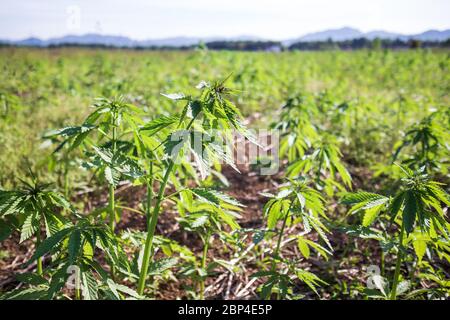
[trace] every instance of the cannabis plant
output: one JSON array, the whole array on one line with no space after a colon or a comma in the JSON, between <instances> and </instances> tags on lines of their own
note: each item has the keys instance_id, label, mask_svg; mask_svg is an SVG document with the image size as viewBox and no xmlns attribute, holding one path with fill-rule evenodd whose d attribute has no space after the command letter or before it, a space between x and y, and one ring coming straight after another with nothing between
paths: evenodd
<instances>
[{"instance_id":1,"label":"cannabis plant","mask_svg":"<svg viewBox=\"0 0 450 320\"><path fill-rule=\"evenodd\" d=\"M94 170L102 175L106 181L109 187L109 227L113 232L116 220L115 193L115 188L122 179L128 179L133 180L141 177L143 173L136 161L127 154L133 147L132 143L121 139L125 136L129 134L128 129L135 126L142 121L135 115L141 113L141 110L131 104L125 102L124 97L120 96L113 99L99 98L93 106L94 110L85 120L81 126L69 127L63 128L46 135L48 137L58 136L63 138L61 145L68 144L70 151L80 146L82 143L87 145L87 152L88 160L83 163L83 167ZM93 132L97 132L97 141L93 141L87 137Z\"/></svg>"},{"instance_id":2,"label":"cannabis plant","mask_svg":"<svg viewBox=\"0 0 450 320\"><path fill-rule=\"evenodd\" d=\"M351 193L344 196L341 203L352 205L349 214L362 214L362 226L368 228L378 220L385 225L388 220L398 228L396 234L385 226L384 233L373 239L383 240L384 245L391 249L395 248L397 257L396 258L395 271L392 277L390 288L386 282L377 286L387 298L396 299L399 292L403 292L404 282L399 290L399 285L402 264L410 257L409 248L414 250L417 259L420 263L427 251L430 255L433 251L439 258L449 256L444 252L447 250L450 237L450 225L447 221L446 212L443 206L450 206L450 197L444 190L441 183L430 180L423 167L415 172L406 167L401 166L404 176L401 180L402 185L400 190L390 197L373 193L363 192Z\"/></svg>"},{"instance_id":3,"label":"cannabis plant","mask_svg":"<svg viewBox=\"0 0 450 320\"><path fill-rule=\"evenodd\" d=\"M316 187L320 189L324 189L329 196L333 195L335 190L344 191L346 187L351 189L351 177L342 160L342 155L339 149L337 139L333 136L322 132L320 138L313 143L308 153L304 155L290 164L287 170L288 177L295 177L305 175L311 177L315 183ZM338 176L340 177L340 181L338 180Z\"/></svg>"},{"instance_id":4,"label":"cannabis plant","mask_svg":"<svg viewBox=\"0 0 450 320\"><path fill-rule=\"evenodd\" d=\"M286 157L288 161L287 175L292 178L300 176L308 176L316 183L316 187L320 189L324 189L330 196L334 194L335 189L342 191L351 187L351 177L342 160L342 156L337 138L331 134L319 128L313 124L313 119L319 115L317 106L311 101L308 96L299 94L289 98L283 107L278 122L271 124L272 128L279 130L281 136L279 153L280 157ZM343 185L337 178L338 174Z\"/></svg>"},{"instance_id":5,"label":"cannabis plant","mask_svg":"<svg viewBox=\"0 0 450 320\"><path fill-rule=\"evenodd\" d=\"M422 167L426 168L427 172L436 171L440 172L444 174L448 172L448 164L450 153L450 147L448 143L450 136L448 129L444 128L437 119L439 114L435 112L425 118L418 123L409 128L404 135L403 140L398 143L396 150L393 156L393 161L397 161L401 154L405 152L404 150L408 148L412 155L402 161L403 164L414 170Z\"/></svg>"},{"instance_id":6,"label":"cannabis plant","mask_svg":"<svg viewBox=\"0 0 450 320\"><path fill-rule=\"evenodd\" d=\"M40 182L33 173L30 181L20 180L22 185L19 189L7 191L0 190L0 220L3 227L2 238L6 237L17 228L20 232L20 243L35 236L35 246L39 247L43 239L42 230L44 227L46 236L49 237L56 233L63 225L65 220L59 213L60 209L74 210L69 202L59 193L53 190L52 185ZM43 262L41 256L37 260L37 275L43 275Z\"/></svg>"},{"instance_id":7,"label":"cannabis plant","mask_svg":"<svg viewBox=\"0 0 450 320\"><path fill-rule=\"evenodd\" d=\"M228 239L225 236L219 237L224 233L223 226L228 225L232 231L240 228L235 219L239 217L240 205L237 201L217 191L200 188L184 190L180 195L180 200L178 201L178 208L181 216L179 222L184 229L190 232L195 232L200 238L202 242L202 252L201 259L196 259L196 261L200 260L200 265L192 265L181 272L186 275L198 283L198 298L202 300L205 298L205 279L214 272L215 268L222 262L215 259L207 264L208 252L209 246L215 234L221 239Z\"/></svg>"},{"instance_id":8,"label":"cannabis plant","mask_svg":"<svg viewBox=\"0 0 450 320\"><path fill-rule=\"evenodd\" d=\"M287 157L290 164L299 158L303 157L305 153L311 146L312 142L318 138L318 133L316 127L312 124L312 120L317 114L317 110L314 104L309 101L307 96L299 94L293 96L288 99L283 107L278 121L272 124L271 127L280 131L281 136L279 153L280 157Z\"/></svg>"},{"instance_id":9,"label":"cannabis plant","mask_svg":"<svg viewBox=\"0 0 450 320\"><path fill-rule=\"evenodd\" d=\"M74 289L74 299L94 300L103 298L112 299L122 299L127 296L135 298L140 298L133 290L123 285L115 283L104 269L95 259L96 249L100 250L113 261L115 265L128 269L127 258L119 246L115 237L104 223L97 224L88 218L84 218L75 214L78 218L77 224L66 223L63 228L46 239L39 245L27 264L31 264L35 259L40 259L47 254L51 254L52 260L49 266L48 279L41 276L33 276L29 274L18 275L18 280L29 287L25 289L21 288L8 293L2 299L53 299L59 297L63 288Z\"/></svg>"},{"instance_id":10,"label":"cannabis plant","mask_svg":"<svg viewBox=\"0 0 450 320\"><path fill-rule=\"evenodd\" d=\"M248 138L252 138L240 121L241 116L239 110L227 97L235 92L225 86L226 79L209 84L203 81L196 88L202 91L197 99L183 94L171 94L163 95L172 100L184 102L185 105L180 115L157 118L143 125L141 129L143 135L148 137L157 136L162 132L167 136L159 136L164 152L163 164L164 171L159 186L159 190L154 201L151 213L147 218L148 224L141 273L138 286L138 293L143 294L153 248L153 238L158 219L165 196L165 191L171 177L180 170L180 159L185 155L192 155L195 160L198 169L203 177L209 174L209 169L214 161L218 159L233 166L229 153L220 141L232 129L236 130ZM151 203L149 200L149 208Z\"/></svg>"},{"instance_id":11,"label":"cannabis plant","mask_svg":"<svg viewBox=\"0 0 450 320\"><path fill-rule=\"evenodd\" d=\"M314 274L299 267L300 258L288 258L282 256L282 248L294 239L304 259L308 259L311 254L311 248L325 258L331 254L332 248L326 234L329 230L321 220L326 219L324 198L315 190L308 186L308 181L301 179L290 179L280 190L277 195L263 194L271 199L264 206L264 214L267 220L267 229L260 235L253 240L258 243L264 239L276 239L276 244L269 259L263 262L265 269L256 273L252 276L267 279L261 287L261 296L265 299L270 299L274 291L280 299L302 297L291 289L296 286L296 281L302 282L317 293L317 286L325 283ZM295 227L297 224L302 226L303 232L290 237L286 232L288 227ZM313 231L317 233L325 246L306 238ZM280 221L281 227L277 228Z\"/></svg>"}]
</instances>

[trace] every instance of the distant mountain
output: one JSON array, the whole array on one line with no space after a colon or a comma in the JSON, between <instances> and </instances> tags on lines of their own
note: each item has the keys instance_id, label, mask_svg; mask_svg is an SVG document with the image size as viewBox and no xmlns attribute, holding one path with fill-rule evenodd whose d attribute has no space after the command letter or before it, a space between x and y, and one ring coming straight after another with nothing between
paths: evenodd
<instances>
[{"instance_id":1,"label":"distant mountain","mask_svg":"<svg viewBox=\"0 0 450 320\"><path fill-rule=\"evenodd\" d=\"M75 44L88 45L104 45L109 46L128 47L135 46L137 42L126 37L122 36L114 36L94 34L86 34L84 35L70 35L58 38L53 38L43 42L46 45Z\"/></svg>"},{"instance_id":2,"label":"distant mountain","mask_svg":"<svg viewBox=\"0 0 450 320\"><path fill-rule=\"evenodd\" d=\"M100 45L120 47L135 47L139 46L146 47L177 47L190 46L198 44L202 41L204 42L223 41L263 41L264 39L258 37L245 35L234 37L207 37L203 38L199 37L175 37L159 39L140 40L134 40L124 36L115 36L95 34L85 34L83 35L69 35L61 37L44 40L37 38L30 38L16 41L2 40L0 38L0 43L6 43L24 46L34 46L43 47L53 45L71 44L90 45Z\"/></svg>"},{"instance_id":3,"label":"distant mountain","mask_svg":"<svg viewBox=\"0 0 450 320\"><path fill-rule=\"evenodd\" d=\"M87 34L83 35L69 35L57 38L52 38L47 40L43 40L34 37L16 41L4 40L0 40L1 43L5 43L17 45L22 46L32 46L43 47L53 45L69 44L92 45L104 45L122 47L128 47L135 46L137 42L126 37L118 36L113 36L93 34Z\"/></svg>"},{"instance_id":4,"label":"distant mountain","mask_svg":"<svg viewBox=\"0 0 450 320\"><path fill-rule=\"evenodd\" d=\"M388 39L392 40L397 39L403 39L409 37L402 34L396 33L388 32L381 30L375 30L377 31L373 31L363 34L363 37L368 38L366 39L372 40L377 38L382 39Z\"/></svg>"},{"instance_id":5,"label":"distant mountain","mask_svg":"<svg viewBox=\"0 0 450 320\"><path fill-rule=\"evenodd\" d=\"M23 46L45 46L44 41L38 38L27 38L27 39L16 41L6 41L9 43L18 45Z\"/></svg>"},{"instance_id":6,"label":"distant mountain","mask_svg":"<svg viewBox=\"0 0 450 320\"><path fill-rule=\"evenodd\" d=\"M450 38L450 30L445 30L441 31L437 30L430 30L419 34L407 35L382 31L375 31L364 34L367 39L373 39L377 38L384 39L396 39L405 40L414 39L424 41L445 41Z\"/></svg>"},{"instance_id":7,"label":"distant mountain","mask_svg":"<svg viewBox=\"0 0 450 320\"><path fill-rule=\"evenodd\" d=\"M365 33L353 28L345 27L338 29L332 29L314 33L307 34L299 38L293 39L289 39L282 42L287 45L297 42L327 41L329 39L335 41L351 40L359 38L366 38L372 40L376 38L385 39L394 39L407 40L414 39L424 41L444 41L450 38L450 30L445 30L441 31L437 30L430 30L419 34L407 35L378 30Z\"/></svg>"},{"instance_id":8,"label":"distant mountain","mask_svg":"<svg viewBox=\"0 0 450 320\"><path fill-rule=\"evenodd\" d=\"M174 37L170 38L150 40L139 41L138 44L139 46L148 47L163 47L161 46L176 47L189 46L198 44L201 40L200 38L190 37Z\"/></svg>"},{"instance_id":9,"label":"distant mountain","mask_svg":"<svg viewBox=\"0 0 450 320\"><path fill-rule=\"evenodd\" d=\"M337 41L350 40L356 38L362 37L363 33L359 30L347 27L343 27L345 28L327 30L319 32L311 33L303 36L295 40L296 41L304 42L317 41L326 41L331 38L333 41Z\"/></svg>"},{"instance_id":10,"label":"distant mountain","mask_svg":"<svg viewBox=\"0 0 450 320\"><path fill-rule=\"evenodd\" d=\"M196 45L203 41L205 42L216 41L225 38L215 37L204 38L196 37L174 37L170 38L139 41L139 45L145 47L179 47Z\"/></svg>"},{"instance_id":11,"label":"distant mountain","mask_svg":"<svg viewBox=\"0 0 450 320\"><path fill-rule=\"evenodd\" d=\"M225 37L203 37L205 38L197 37L176 37L160 39L139 41L138 44L139 46L148 47L152 46L155 47L177 47L197 45L201 42L229 41L263 41L264 39L258 37L252 36L243 35L241 36L227 38Z\"/></svg>"},{"instance_id":12,"label":"distant mountain","mask_svg":"<svg viewBox=\"0 0 450 320\"><path fill-rule=\"evenodd\" d=\"M412 38L419 40L426 41L445 41L450 38L450 30L438 31L440 30L431 30L415 35L409 37Z\"/></svg>"},{"instance_id":13,"label":"distant mountain","mask_svg":"<svg viewBox=\"0 0 450 320\"><path fill-rule=\"evenodd\" d=\"M16 41L4 40L0 39L0 43L12 44L22 46L32 46L43 47L53 45L71 44L90 45L100 45L120 47L179 47L195 45L202 41L206 43L218 41L267 41L267 39L246 35L234 37L175 37L159 39L139 40L134 40L124 36L115 36L90 33L82 35L70 35L46 40L42 40L38 38L30 38ZM404 40L415 39L423 41L444 41L450 38L450 30L438 31L440 30L431 30L415 35L404 35L380 30L364 33L356 29L348 27L337 29L332 29L314 33L307 34L298 38L281 41L284 45L288 46L296 42L326 41L329 39L336 41L350 40L358 38L362 38L373 39L377 38L386 39L399 39Z\"/></svg>"}]
</instances>

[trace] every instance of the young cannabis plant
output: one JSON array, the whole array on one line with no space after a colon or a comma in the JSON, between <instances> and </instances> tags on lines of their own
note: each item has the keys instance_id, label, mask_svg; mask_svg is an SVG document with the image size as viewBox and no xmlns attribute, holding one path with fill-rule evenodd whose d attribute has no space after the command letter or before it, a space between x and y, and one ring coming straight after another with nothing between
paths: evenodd
<instances>
[{"instance_id":1,"label":"young cannabis plant","mask_svg":"<svg viewBox=\"0 0 450 320\"><path fill-rule=\"evenodd\" d=\"M268 277L267 281L261 286L261 297L269 300L275 291L278 298L296 297L296 293L292 289L295 285L296 280L303 282L317 294L316 287L324 282L312 273L298 267L299 259L284 258L281 253L282 246L296 239L299 250L305 259L310 258L312 248L325 258L331 254L332 248L326 234L328 230L321 220L326 219L324 201L323 197L315 190L307 186L307 181L300 179L291 179L282 187L277 195L263 194L271 198L264 207L264 213L267 219L267 229L264 233L266 238L276 238L276 246L269 261L265 261L269 269L255 273L253 277ZM296 235L285 241L282 240L287 236L286 227L302 224L304 231L300 234ZM319 237L325 244L327 248L304 237L313 230L318 233ZM281 221L281 229L276 227Z\"/></svg>"},{"instance_id":2,"label":"young cannabis plant","mask_svg":"<svg viewBox=\"0 0 450 320\"><path fill-rule=\"evenodd\" d=\"M417 173L404 166L400 167L404 174L402 181L402 188L393 197L389 197L373 193L361 192L346 194L341 202L353 206L348 213L355 214L363 211L362 226L367 228L377 220L386 217L397 224L399 231L396 237L397 258L392 283L391 289L380 286L380 290L387 292L390 299L396 299L398 291L401 268L405 255L409 255L407 249L411 243L418 259L420 262L428 248L433 248L438 256L442 255L441 251L447 246L450 238L450 225L447 221L443 205L450 206L450 196L441 188L442 184L430 180L423 167ZM447 244L443 245L442 240Z\"/></svg>"},{"instance_id":3,"label":"young cannabis plant","mask_svg":"<svg viewBox=\"0 0 450 320\"><path fill-rule=\"evenodd\" d=\"M20 243L34 236L36 237L35 244L38 248L42 241L41 227L45 227L47 237L50 237L62 227L64 223L64 218L59 214L58 209L62 209L73 210L72 206L62 195L51 188L51 184L42 183L32 174L31 181L21 180L23 186L17 190L5 191L0 189L0 218L2 218L5 232L2 238L7 236L16 229L20 230ZM37 258L37 275L43 275L43 266L42 257Z\"/></svg>"},{"instance_id":4,"label":"young cannabis plant","mask_svg":"<svg viewBox=\"0 0 450 320\"><path fill-rule=\"evenodd\" d=\"M311 120L316 114L316 109L313 104L307 102L307 97L301 95L291 97L287 100L286 104L282 107L282 111L278 122L271 124L272 128L280 130L281 136L279 155L284 158L286 155L290 164L299 158L304 156L305 152L310 148L313 141L317 140L318 134L316 129Z\"/></svg>"},{"instance_id":5,"label":"young cannabis plant","mask_svg":"<svg viewBox=\"0 0 450 320\"><path fill-rule=\"evenodd\" d=\"M232 230L236 230L240 228L235 219L239 216L238 212L241 206L237 201L217 191L199 188L183 190L180 194L180 199L177 204L181 217L179 221L181 225L185 230L196 233L202 241L203 247L200 265L198 266L194 265L184 270L183 274L188 274L192 279L198 283L198 296L202 301L205 297L205 280L214 270L218 264L217 260L207 264L208 251L212 238L215 234L220 236L224 231L222 225L228 225ZM197 199L193 199L194 195ZM221 238L226 240L226 237Z\"/></svg>"},{"instance_id":6,"label":"young cannabis plant","mask_svg":"<svg viewBox=\"0 0 450 320\"><path fill-rule=\"evenodd\" d=\"M127 257L119 245L115 236L103 222L99 224L92 221L88 218L84 218L76 214L78 221L75 225L68 223L62 229L46 239L39 245L27 264L29 264L47 254L52 252L52 271L51 279L47 284L47 292L46 299L52 299L67 284L68 280L72 281L73 289L75 289L75 299L95 300L99 298L99 285L97 282L96 275L101 277L101 283L110 289L103 289L105 297L121 299L122 297L121 292L135 297L139 296L132 290L114 282L107 273L94 258L95 250L100 249L113 264L121 269L129 270ZM72 275L74 279L67 279Z\"/></svg>"},{"instance_id":7,"label":"young cannabis plant","mask_svg":"<svg viewBox=\"0 0 450 320\"><path fill-rule=\"evenodd\" d=\"M111 100L104 98L97 99L96 103L93 106L94 110L85 120L81 126L62 128L46 135L47 138L56 137L62 137L63 140L57 150L65 144L69 145L68 152L78 147L83 143L87 145L87 149L92 151L86 153L91 158L82 165L86 168L93 169L97 172L102 174L109 186L109 228L114 231L116 219L115 194L115 188L122 179L128 179L133 180L141 177L143 173L136 161L129 157L127 154L133 147L132 143L121 139L128 134L129 127L134 127L141 122L140 118L134 115L141 113L140 109L133 105L125 102L124 98L120 96ZM87 138L94 131L98 133L98 138L96 143Z\"/></svg>"},{"instance_id":8,"label":"young cannabis plant","mask_svg":"<svg viewBox=\"0 0 450 320\"><path fill-rule=\"evenodd\" d=\"M346 187L351 189L351 177L344 165L341 159L342 155L340 151L335 137L331 135L323 133L320 138L313 143L311 151L306 154L289 165L287 171L288 177L296 177L300 175L306 175L311 177L315 183L317 188L325 190L328 195L333 195L335 187L340 191L344 191ZM344 185L339 182L337 178L338 174Z\"/></svg>"},{"instance_id":9,"label":"young cannabis plant","mask_svg":"<svg viewBox=\"0 0 450 320\"><path fill-rule=\"evenodd\" d=\"M280 157L287 157L288 165L287 173L289 177L294 178L300 175L306 175L311 177L314 181L318 189L325 189L328 195L333 195L335 187L342 191L346 188L337 180L337 173L346 187L351 187L351 177L344 165L341 159L342 155L340 151L337 139L332 135L326 132L319 130L312 122L313 117L317 117L318 113L317 106L309 101L307 96L301 95L290 97L283 107L280 119L277 123L272 124L272 128L280 130L281 134L280 149L279 151Z\"/></svg>"},{"instance_id":10,"label":"young cannabis plant","mask_svg":"<svg viewBox=\"0 0 450 320\"><path fill-rule=\"evenodd\" d=\"M104 98L97 99L96 103L93 106L94 110L85 120L81 126L63 128L46 135L48 137L63 137L62 145L69 144L67 153L85 143L86 155L90 158L83 163L83 168L92 169L106 179L109 189L108 205L109 219L109 229L114 232L117 214L115 196L115 188L122 179L134 180L143 176L143 172L136 161L130 157L127 153L134 148L133 144L123 139L126 135L130 134L129 128L135 128L137 124L141 123L140 118L134 115L141 113L141 110L131 104L125 102L124 98L120 96L111 100ZM97 134L97 141L93 142L88 136L95 131ZM114 277L115 269L114 265L111 265L111 273Z\"/></svg>"},{"instance_id":11,"label":"young cannabis plant","mask_svg":"<svg viewBox=\"0 0 450 320\"><path fill-rule=\"evenodd\" d=\"M444 160L447 156L447 162L450 155L450 147L447 142L450 141L450 135L447 130L438 123L435 118L437 117L438 113L433 113L407 130L403 139L399 144L393 156L393 162L395 162L399 157L402 151L408 147L414 150L412 157L406 159L401 163L416 171L418 168L425 167L428 173L432 170L439 171L444 174L448 171L448 163L441 163L440 160Z\"/></svg>"},{"instance_id":12,"label":"young cannabis plant","mask_svg":"<svg viewBox=\"0 0 450 320\"><path fill-rule=\"evenodd\" d=\"M151 259L154 234L168 182L180 167L180 158L186 154L193 154L198 169L202 176L206 176L213 160L218 158L227 163L233 165L228 153L217 142L217 134L222 135L228 130L235 129L246 137L252 138L240 121L241 116L239 110L227 97L235 92L225 86L226 79L209 84L203 81L196 87L202 91L198 98L194 98L180 94L169 94L164 96L175 101L185 101L185 106L180 116L161 117L143 125L141 129L142 135L149 137L156 136L163 131L166 135L159 138L165 154L163 161L164 173L160 182L158 193L154 202L151 214L147 219L148 223L146 240L144 250L144 255L138 287L138 293L142 295L144 291L148 268Z\"/></svg>"}]
</instances>

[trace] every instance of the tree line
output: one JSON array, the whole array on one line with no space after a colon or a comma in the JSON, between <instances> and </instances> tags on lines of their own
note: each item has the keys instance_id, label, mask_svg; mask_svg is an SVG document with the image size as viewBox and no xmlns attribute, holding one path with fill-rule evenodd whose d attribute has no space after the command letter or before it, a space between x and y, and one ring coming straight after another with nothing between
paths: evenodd
<instances>
[{"instance_id":1,"label":"tree line","mask_svg":"<svg viewBox=\"0 0 450 320\"><path fill-rule=\"evenodd\" d=\"M272 51L276 52L283 51L315 51L338 50L382 49L391 49L396 50L426 48L450 48L450 39L443 41L424 41L413 39L408 40L396 39L381 39L377 38L372 40L365 38L351 39L353 40L337 41L330 39L323 41L302 41L287 45L279 41L216 41L185 46L140 46L132 47L97 44L84 44L64 43L51 45L47 48L76 47L114 49L154 50L174 50L178 51L198 49L240 51ZM0 47L14 47L19 45L5 43L0 43Z\"/></svg>"}]
</instances>

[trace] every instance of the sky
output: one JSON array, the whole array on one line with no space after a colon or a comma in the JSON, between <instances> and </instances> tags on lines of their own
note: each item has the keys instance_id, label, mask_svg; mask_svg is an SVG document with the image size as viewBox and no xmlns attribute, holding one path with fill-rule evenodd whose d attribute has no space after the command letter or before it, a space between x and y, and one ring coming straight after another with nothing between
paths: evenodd
<instances>
[{"instance_id":1,"label":"sky","mask_svg":"<svg viewBox=\"0 0 450 320\"><path fill-rule=\"evenodd\" d=\"M205 0L82 0L0 0L0 39L22 39L30 37L38 37L44 39L71 34L95 33L127 36L137 40L162 38L178 36L193 36L198 37L219 36L228 37L248 35L277 40L299 37L307 33L347 26L357 28L364 32L375 30L383 30L407 34L419 33L429 29L437 29L441 30L450 28L450 0L286 0L227 0L223 1Z\"/></svg>"}]
</instances>

